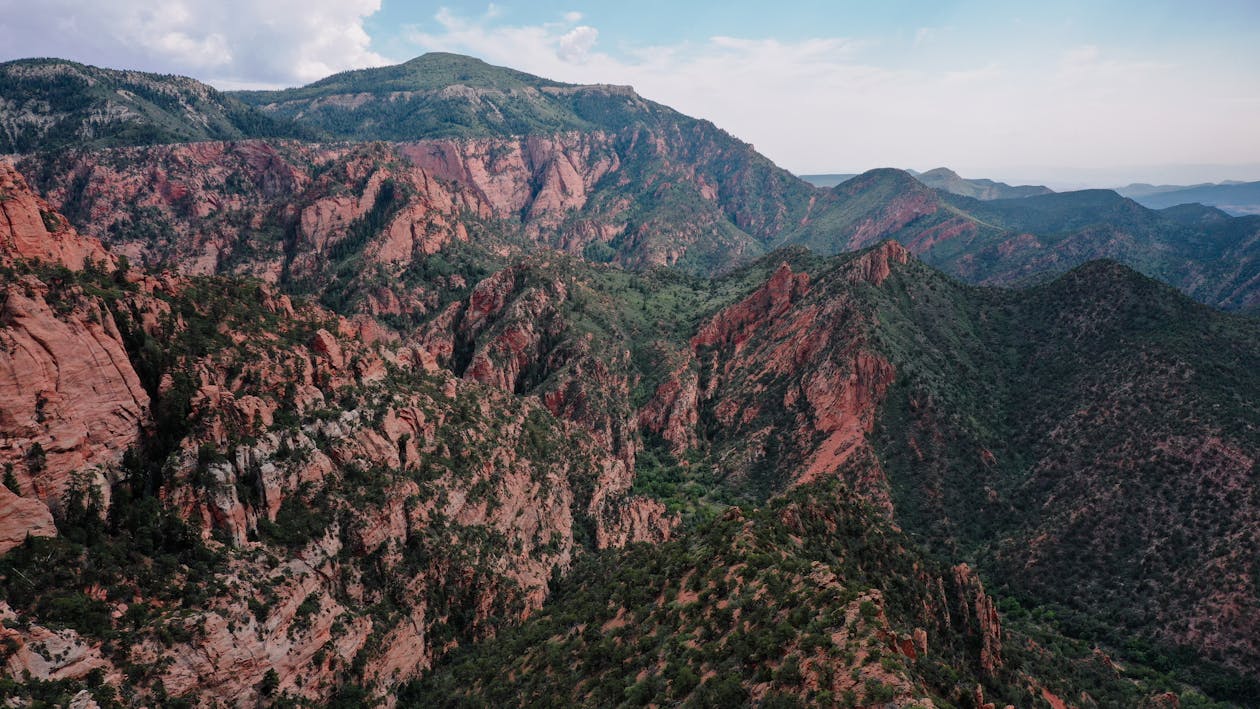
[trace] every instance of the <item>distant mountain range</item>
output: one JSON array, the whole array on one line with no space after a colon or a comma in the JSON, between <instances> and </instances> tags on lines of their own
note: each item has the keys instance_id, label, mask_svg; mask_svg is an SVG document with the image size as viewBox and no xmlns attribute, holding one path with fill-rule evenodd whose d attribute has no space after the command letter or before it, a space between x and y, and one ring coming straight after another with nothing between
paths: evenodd
<instances>
[{"instance_id":1,"label":"distant mountain range","mask_svg":"<svg viewBox=\"0 0 1260 709\"><path fill-rule=\"evenodd\" d=\"M1008 199L1048 194L1054 192L1045 186L1014 186L986 179L969 179L963 178L948 168L941 167L921 173L912 172L919 181L932 188L945 190L950 193L982 200Z\"/></svg>"},{"instance_id":2,"label":"distant mountain range","mask_svg":"<svg viewBox=\"0 0 1260 709\"><path fill-rule=\"evenodd\" d=\"M1013 186L987 179L971 179L963 178L949 168L941 167L924 172L905 170L922 183L930 187L963 196L984 200L1017 198L1052 193L1049 188L1042 186ZM856 174L819 174L815 175L802 175L801 178L819 187L830 188L843 183L857 176Z\"/></svg>"},{"instance_id":3,"label":"distant mountain range","mask_svg":"<svg viewBox=\"0 0 1260 709\"><path fill-rule=\"evenodd\" d=\"M1229 181L1215 184L1202 184L1190 186L1135 184L1117 188L1116 192L1153 209L1161 209L1177 205L1196 203L1217 208L1232 215L1260 214L1260 181L1252 182Z\"/></svg>"},{"instance_id":4,"label":"distant mountain range","mask_svg":"<svg viewBox=\"0 0 1260 709\"><path fill-rule=\"evenodd\" d=\"M1231 216L1239 216L1260 214L1260 182L1225 181L1220 183L1206 183L1189 186L1181 185L1156 185L1136 183L1114 189L1115 192L1149 208L1159 210L1179 205L1198 204L1217 208ZM925 185L954 194L982 200L1006 199L1048 194L1054 191L1044 186L1012 186L986 179L964 179L950 169L942 167L920 173L914 170L906 170ZM803 179L818 187L831 188L855 178L855 173L800 175Z\"/></svg>"},{"instance_id":5,"label":"distant mountain range","mask_svg":"<svg viewBox=\"0 0 1260 709\"><path fill-rule=\"evenodd\" d=\"M830 173L826 174L807 174L798 176L802 179L818 187L825 188L831 188L839 185L857 176L860 173Z\"/></svg>"}]
</instances>

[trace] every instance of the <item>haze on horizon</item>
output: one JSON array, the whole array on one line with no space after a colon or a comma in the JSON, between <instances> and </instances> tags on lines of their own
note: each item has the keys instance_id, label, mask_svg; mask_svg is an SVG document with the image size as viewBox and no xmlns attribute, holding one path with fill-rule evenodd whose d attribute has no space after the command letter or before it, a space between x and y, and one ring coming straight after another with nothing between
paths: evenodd
<instances>
[{"instance_id":1,"label":"haze on horizon","mask_svg":"<svg viewBox=\"0 0 1260 709\"><path fill-rule=\"evenodd\" d=\"M856 172L887 165L922 170L945 165L964 175L1062 187L1115 186L1135 181L1184 184L1231 179L1260 180L1260 5L1244 0L1086 2L1079 0L1031 5L982 0L868 3L800 0L774 4L705 0L685 6L654 0L631 4L536 1L409 3L398 0L114 0L47 0L37 5L0 0L0 60L51 55L106 67L191 75L223 89L297 86L341 70L397 63L429 51L453 51L565 82L630 84L646 97L715 123L797 173Z\"/></svg>"}]
</instances>

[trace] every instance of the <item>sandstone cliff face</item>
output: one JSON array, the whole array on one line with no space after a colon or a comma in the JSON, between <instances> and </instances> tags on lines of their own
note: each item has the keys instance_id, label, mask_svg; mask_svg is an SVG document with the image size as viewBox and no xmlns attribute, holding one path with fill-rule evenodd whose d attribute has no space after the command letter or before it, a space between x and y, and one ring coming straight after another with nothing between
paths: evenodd
<instances>
[{"instance_id":1,"label":"sandstone cliff face","mask_svg":"<svg viewBox=\"0 0 1260 709\"><path fill-rule=\"evenodd\" d=\"M51 199L69 210L69 218L134 261L165 265L187 274L243 273L267 280L315 278L339 258L366 250L371 263L398 268L438 251L448 242L468 238L458 215L488 212L476 199L449 190L424 171L402 163L381 147L325 147L283 142L243 141L132 148L76 154L68 166L43 164L35 157L24 163L25 169L44 176L43 187ZM351 229L375 207L383 185L391 190L376 222L368 239L352 246L340 245Z\"/></svg>"},{"instance_id":2,"label":"sandstone cliff face","mask_svg":"<svg viewBox=\"0 0 1260 709\"><path fill-rule=\"evenodd\" d=\"M896 372L866 341L867 314L844 293L855 284L880 285L893 268L908 261L907 250L890 241L814 279L782 264L761 288L705 321L690 342L692 361L663 383L641 414L643 425L663 436L678 454L695 444L697 424L708 419L708 437L714 440L729 475L757 478L757 484L775 487L807 483L822 477L841 475L891 513L885 481L866 438L874 423L877 409ZM695 386L688 371L698 372Z\"/></svg>"},{"instance_id":3,"label":"sandstone cliff face","mask_svg":"<svg viewBox=\"0 0 1260 709\"><path fill-rule=\"evenodd\" d=\"M437 178L453 181L471 188L501 218L522 218L531 232L536 234L559 225L569 212L583 208L596 184L622 166L612 136L603 132L583 133L572 132L552 136L536 135L516 139L438 140L401 144L397 150L416 165Z\"/></svg>"},{"instance_id":4,"label":"sandstone cliff face","mask_svg":"<svg viewBox=\"0 0 1260 709\"><path fill-rule=\"evenodd\" d=\"M573 298L584 300L593 297L590 286L565 273L562 265L542 256L498 272L477 284L466 301L454 303L415 335L422 348L465 379L489 385L506 392L535 397L553 415L588 433L596 446L606 452L589 511L597 519L596 542L600 548L631 542L666 539L675 520L666 517L664 507L653 501L636 498L620 502L633 483L635 459L639 444L637 418L630 405L631 367L626 346L574 328Z\"/></svg>"},{"instance_id":5,"label":"sandstone cliff face","mask_svg":"<svg viewBox=\"0 0 1260 709\"><path fill-rule=\"evenodd\" d=\"M0 258L7 264L19 259L63 265L72 270L81 270L88 261L107 269L111 269L115 266L113 257L95 240L80 237L67 219L31 190L23 176L8 163L0 161Z\"/></svg>"},{"instance_id":6,"label":"sandstone cliff face","mask_svg":"<svg viewBox=\"0 0 1260 709\"><path fill-rule=\"evenodd\" d=\"M137 378L110 310L75 286L57 287L50 303L50 286L34 275L24 275L0 284L0 461L17 485L16 493L6 490L0 503L0 552L22 542L27 532L41 537L55 533L49 510L59 509L72 482L84 490L96 490L108 506L108 471L139 438L148 415L149 398ZM80 271L87 263L104 270L114 268L114 260L97 241L77 235L65 219L30 191L20 174L0 162L0 262L12 266L31 264Z\"/></svg>"},{"instance_id":7,"label":"sandstone cliff face","mask_svg":"<svg viewBox=\"0 0 1260 709\"><path fill-rule=\"evenodd\" d=\"M12 491L7 487L0 487L0 554L23 543L28 536L35 537L56 536L56 527L49 507L38 499L33 497L24 497Z\"/></svg>"},{"instance_id":8,"label":"sandstone cliff face","mask_svg":"<svg viewBox=\"0 0 1260 709\"><path fill-rule=\"evenodd\" d=\"M74 474L84 475L107 494L104 471L138 440L148 415L149 399L137 378L110 312L97 302L61 303L71 309L60 315L46 300L48 287L31 276L5 287L0 332L0 391L0 427L6 443L0 447L0 461L12 467L23 493L50 506L59 506ZM61 297L76 298L74 293L62 293Z\"/></svg>"},{"instance_id":9,"label":"sandstone cliff face","mask_svg":"<svg viewBox=\"0 0 1260 709\"><path fill-rule=\"evenodd\" d=\"M991 678L995 677L1002 664L1002 642L1003 638L1001 623L992 598L986 594L982 583L968 565L960 564L953 567L952 572L953 586L958 596L958 604L954 611L958 616L967 633L977 636L979 640L979 664L985 675Z\"/></svg>"},{"instance_id":10,"label":"sandstone cliff face","mask_svg":"<svg viewBox=\"0 0 1260 709\"><path fill-rule=\"evenodd\" d=\"M275 213L283 202L297 198L310 179L296 164L315 159L316 153L288 143L277 146L248 141L237 143L205 143L130 148L77 153L68 158L69 164L46 164L33 157L21 167L38 181L48 199L59 206L76 225L136 263L165 264L184 273L204 274L236 270L271 279L278 277L280 252ZM241 258L242 250L251 254L248 259Z\"/></svg>"},{"instance_id":11,"label":"sandstone cliff face","mask_svg":"<svg viewBox=\"0 0 1260 709\"><path fill-rule=\"evenodd\" d=\"M142 279L123 288L117 307L144 338L163 341L180 356L169 363L156 390L163 410L187 395L188 428L163 465L162 504L192 524L213 548L226 543L227 566L215 572L219 590L191 607L170 606L154 623L171 624L191 640L158 641L146 624L129 648L110 651L92 637L67 639L93 662L61 663L37 626L11 633L19 647L38 648L12 657L37 678L81 678L98 666L119 682L124 663L149 665L169 696L259 698L268 670L276 671L279 685L268 690L316 701L326 699L349 677L380 692L416 676L444 653L538 609L555 574L566 569L579 549L667 538L671 527L661 504L627 496L633 473L593 432L555 418L541 397L525 397L442 370L431 354L360 318L346 319L255 285L240 291L217 281ZM125 448L139 445L150 407L106 304L63 282L50 286L29 279L10 285L5 304L10 402L3 412L18 483L26 498L0 489L0 537L9 549L30 535L54 534L51 514L77 471L96 464L102 471L88 482L108 498L110 467ZM135 588L68 589L104 599L117 619L138 599ZM550 397L561 414L575 405L581 392ZM43 439L45 451L32 471L30 448ZM48 301L74 307L60 315ZM49 386L28 386L31 375Z\"/></svg>"},{"instance_id":12,"label":"sandstone cliff face","mask_svg":"<svg viewBox=\"0 0 1260 709\"><path fill-rule=\"evenodd\" d=\"M138 263L164 264L190 274L242 273L269 280L318 278L347 256L361 253L384 276L396 278L408 267L467 239L470 221L487 224L475 247L502 255L550 247L581 255L593 247L598 258L637 268L676 264L694 271L713 272L756 256L803 217L809 188L761 158L747 160L748 147L699 124L505 138L428 140L414 143L322 146L289 142L243 141L129 148L79 153L60 162L46 156L27 156L21 166L76 225ZM352 226L371 212L383 182L399 186L387 223L373 223L371 232L338 246ZM766 194L793 197L790 206L776 202ZM406 302L406 293L394 287L392 296Z\"/></svg>"}]
</instances>

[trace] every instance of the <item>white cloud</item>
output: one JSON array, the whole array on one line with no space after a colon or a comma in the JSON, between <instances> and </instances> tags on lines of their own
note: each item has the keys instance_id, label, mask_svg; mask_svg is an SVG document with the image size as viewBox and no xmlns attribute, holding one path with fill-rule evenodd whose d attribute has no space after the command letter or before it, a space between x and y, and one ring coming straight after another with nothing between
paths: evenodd
<instances>
[{"instance_id":1,"label":"white cloud","mask_svg":"<svg viewBox=\"0 0 1260 709\"><path fill-rule=\"evenodd\" d=\"M557 55L564 61L574 63L582 63L586 61L598 38L598 30L589 26L578 26L561 36L558 42Z\"/></svg>"},{"instance_id":2,"label":"white cloud","mask_svg":"<svg viewBox=\"0 0 1260 709\"><path fill-rule=\"evenodd\" d=\"M0 29L0 47L5 57L58 56L111 67L191 74L225 88L240 85L289 85L308 82L341 70L388 63L373 51L362 21L379 9L381 0L221 0L212 4L186 0L110 0L104 3L79 0L41 0L36 9L26 0L0 0L0 14L6 18Z\"/></svg>"}]
</instances>

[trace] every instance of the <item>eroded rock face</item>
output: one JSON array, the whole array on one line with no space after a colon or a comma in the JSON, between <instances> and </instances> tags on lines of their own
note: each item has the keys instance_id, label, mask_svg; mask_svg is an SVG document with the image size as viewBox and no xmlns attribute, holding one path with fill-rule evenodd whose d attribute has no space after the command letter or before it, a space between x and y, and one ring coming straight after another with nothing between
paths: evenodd
<instances>
[{"instance_id":1,"label":"eroded rock face","mask_svg":"<svg viewBox=\"0 0 1260 709\"><path fill-rule=\"evenodd\" d=\"M675 522L658 502L637 498L623 499L633 483L635 459L639 447L638 418L630 405L630 358L624 344L597 340L592 333L576 331L571 323L570 298L591 298L589 286L559 273L545 257L502 270L476 284L467 300L454 304L415 335L424 350L433 353L439 363L470 380L536 399L553 415L588 433L606 457L601 463L589 512L596 521L596 545L601 548L633 542L667 539Z\"/></svg>"},{"instance_id":2,"label":"eroded rock face","mask_svg":"<svg viewBox=\"0 0 1260 709\"><path fill-rule=\"evenodd\" d=\"M813 190L706 123L487 139L440 139L398 144L326 145L256 140L138 147L80 153L59 162L34 154L20 163L76 225L137 263L161 264L191 274L232 273L253 275L265 280L326 278L347 255L363 254L364 282L377 272L391 278L458 243L471 241L480 249L505 257L551 247L579 255L594 247L597 258L636 268L676 264L694 272L713 273L764 253L766 245L799 224ZM410 300L402 289L386 287L363 306L364 312L396 314L432 305L427 297ZM372 220L370 232L346 236L363 219ZM792 204L781 204L766 195L789 196Z\"/></svg>"},{"instance_id":3,"label":"eroded rock face","mask_svg":"<svg viewBox=\"0 0 1260 709\"><path fill-rule=\"evenodd\" d=\"M95 240L79 236L67 219L31 190L23 176L8 163L0 161L0 257L6 264L18 259L62 265L72 270L81 270L89 261L111 270L115 264L113 257Z\"/></svg>"},{"instance_id":4,"label":"eroded rock face","mask_svg":"<svg viewBox=\"0 0 1260 709\"><path fill-rule=\"evenodd\" d=\"M674 370L658 389L639 414L639 421L642 428L654 432L671 445L672 452L679 454L695 446L698 442L696 427L699 422L699 375L692 369L690 359L686 364Z\"/></svg>"},{"instance_id":5,"label":"eroded rock face","mask_svg":"<svg viewBox=\"0 0 1260 709\"><path fill-rule=\"evenodd\" d=\"M32 497L23 497L0 485L0 555L23 543L27 537L44 537L56 535L56 527L51 513L47 505Z\"/></svg>"},{"instance_id":6,"label":"eroded rock face","mask_svg":"<svg viewBox=\"0 0 1260 709\"><path fill-rule=\"evenodd\" d=\"M47 286L31 276L4 286L4 301L0 311L0 435L0 463L11 467L24 495L56 509L76 474L108 496L105 471L118 462L126 450L136 444L148 419L149 399L132 366L111 313L101 303L87 300L56 305L67 310L61 313L46 300Z\"/></svg>"},{"instance_id":7,"label":"eroded rock face","mask_svg":"<svg viewBox=\"0 0 1260 709\"><path fill-rule=\"evenodd\" d=\"M84 489L96 488L108 505L108 485L105 473L139 437L148 413L149 400L130 362L117 327L108 308L73 287L49 302L50 287L32 274L0 284L0 456L0 463L16 483L17 491L0 491L0 547L7 550L27 537L55 535L50 509L58 509L75 475ZM30 190L24 178L6 163L0 162L0 263L61 267L77 272L89 265L104 270L116 268L116 261L96 240L78 235L66 219Z\"/></svg>"},{"instance_id":8,"label":"eroded rock face","mask_svg":"<svg viewBox=\"0 0 1260 709\"><path fill-rule=\"evenodd\" d=\"M979 660L981 668L987 677L994 677L1003 664L1002 655L1002 642L1003 636L1001 624L993 599L986 594L982 582L967 564L959 564L952 568L954 586L959 595L959 605L956 612L969 631L979 637L980 651Z\"/></svg>"},{"instance_id":9,"label":"eroded rock face","mask_svg":"<svg viewBox=\"0 0 1260 709\"><path fill-rule=\"evenodd\" d=\"M896 374L893 367L866 342L867 313L846 293L853 283L878 285L909 258L905 249L889 241L814 279L782 263L759 289L703 322L691 340L690 359L662 384L641 414L642 425L666 439L678 454L697 442L696 426L707 417L718 424L716 436L730 475L751 476L766 468L783 471L760 483L775 486L795 485L841 474L891 514L886 481L866 439L886 390Z\"/></svg>"},{"instance_id":10,"label":"eroded rock face","mask_svg":"<svg viewBox=\"0 0 1260 709\"><path fill-rule=\"evenodd\" d=\"M766 284L737 304L726 309L718 316L711 319L702 326L691 342L693 349L704 347L732 347L737 354L742 350L745 342L762 328L781 316L809 290L809 275L804 273L794 274L788 264L784 263L779 266Z\"/></svg>"},{"instance_id":11,"label":"eroded rock face","mask_svg":"<svg viewBox=\"0 0 1260 709\"><path fill-rule=\"evenodd\" d=\"M402 144L398 150L416 165L440 179L450 180L470 187L489 204L497 216L505 218L523 215L530 229L536 232L544 228L557 226L568 212L584 207L594 186L607 175L620 169L621 160L614 148L614 137L603 132L583 133L574 132L551 136L533 135L517 139L439 140Z\"/></svg>"},{"instance_id":12,"label":"eroded rock face","mask_svg":"<svg viewBox=\"0 0 1260 709\"><path fill-rule=\"evenodd\" d=\"M277 691L317 702L328 698L354 666L355 680L381 692L417 676L439 656L539 608L556 573L565 571L582 543L575 534L580 524L595 533L585 544L603 546L667 538L674 522L659 503L629 497L632 476L625 463L577 424L556 419L540 397L526 397L441 369L428 351L374 328L362 318L346 319L259 287L252 292L258 301L243 318L216 321L220 346L174 366L159 385L160 396L175 395L175 373L190 376L189 430L166 462L161 503L189 522L212 547L226 543L227 566L215 573L225 589L159 622L175 622L193 637L172 645L142 636L126 652L126 661L155 667L170 696L258 698L268 670L277 672ZM4 451L22 460L37 436L48 443L38 471L17 467L17 482L27 498L0 489L0 537L8 547L53 529L49 507L72 481L67 471L97 463L104 469L139 436L149 404L134 376L110 367L127 363L109 308L80 293L66 315L53 307L66 293L31 280L10 285L5 304L9 383L3 422L15 444ZM176 346L195 313L180 300L197 294L192 281L145 279L126 305L133 325ZM74 639L91 663L52 664L21 654L22 667L38 678L81 678L94 668L118 678L121 656L104 651L96 638ZM275 541L296 514L314 514L323 527L306 540ZM114 617L122 617L136 592L83 590L109 600ZM44 642L35 626L16 634L18 645ZM25 379L37 374L56 385L31 388ZM557 410L576 405L572 394L551 401ZM134 389L136 397L121 407L115 399ZM103 491L110 489L103 475L90 481ZM365 617L367 606L390 609Z\"/></svg>"},{"instance_id":13,"label":"eroded rock face","mask_svg":"<svg viewBox=\"0 0 1260 709\"><path fill-rule=\"evenodd\" d=\"M33 677L52 680L81 678L94 670L106 670L105 679L115 681L121 678L121 673L114 671L95 644L86 640L73 630L52 630L36 624L19 631L6 625L19 619L7 603L0 601L0 638L0 643L6 644L5 672L12 677L23 677L28 673Z\"/></svg>"}]
</instances>

